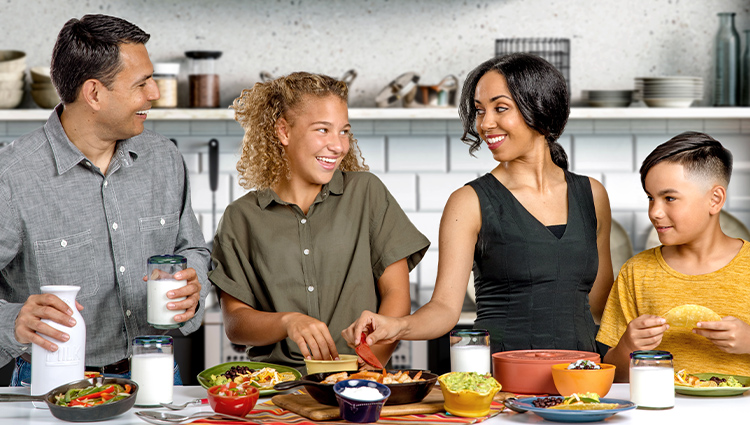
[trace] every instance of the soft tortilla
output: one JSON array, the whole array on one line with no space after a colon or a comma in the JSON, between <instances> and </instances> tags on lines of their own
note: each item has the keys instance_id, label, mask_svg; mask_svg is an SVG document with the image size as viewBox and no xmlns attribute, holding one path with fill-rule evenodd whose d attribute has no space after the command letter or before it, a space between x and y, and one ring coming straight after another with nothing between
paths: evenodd
<instances>
[{"instance_id":1,"label":"soft tortilla","mask_svg":"<svg viewBox=\"0 0 750 425\"><path fill-rule=\"evenodd\" d=\"M690 304L687 304L675 307L670 310L663 316L671 328L684 328L691 329L696 327L698 322L718 321L722 320L720 316L712 310L706 307Z\"/></svg>"}]
</instances>

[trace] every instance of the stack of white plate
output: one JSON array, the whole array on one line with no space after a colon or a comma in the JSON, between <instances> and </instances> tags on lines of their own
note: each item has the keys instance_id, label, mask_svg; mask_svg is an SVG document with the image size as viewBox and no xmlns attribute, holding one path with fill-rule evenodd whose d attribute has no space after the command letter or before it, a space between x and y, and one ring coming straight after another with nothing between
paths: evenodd
<instances>
[{"instance_id":1,"label":"stack of white plate","mask_svg":"<svg viewBox=\"0 0 750 425\"><path fill-rule=\"evenodd\" d=\"M50 67L40 66L31 68L30 72L32 79L31 89L31 94L34 101L38 106L44 109L53 109L60 101L59 97L51 81L50 72Z\"/></svg>"},{"instance_id":2,"label":"stack of white plate","mask_svg":"<svg viewBox=\"0 0 750 425\"><path fill-rule=\"evenodd\" d=\"M632 102L633 90L591 90L589 91L584 91L583 96L587 101L589 106L596 107L626 107Z\"/></svg>"},{"instance_id":3,"label":"stack of white plate","mask_svg":"<svg viewBox=\"0 0 750 425\"><path fill-rule=\"evenodd\" d=\"M24 94L26 59L26 55L24 52L11 50L0 50L0 109L11 109L16 107L21 103Z\"/></svg>"},{"instance_id":4,"label":"stack of white plate","mask_svg":"<svg viewBox=\"0 0 750 425\"><path fill-rule=\"evenodd\" d=\"M668 76L666 77L641 77L635 79L635 83L636 91L640 92L641 99L650 107L689 107L696 100L702 100L703 96L703 79L700 77L678 76Z\"/></svg>"}]
</instances>

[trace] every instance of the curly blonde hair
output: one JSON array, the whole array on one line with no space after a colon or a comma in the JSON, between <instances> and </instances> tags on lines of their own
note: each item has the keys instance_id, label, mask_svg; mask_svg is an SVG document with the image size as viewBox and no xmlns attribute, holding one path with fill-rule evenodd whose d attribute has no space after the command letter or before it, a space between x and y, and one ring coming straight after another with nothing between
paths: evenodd
<instances>
[{"instance_id":1,"label":"curly blonde hair","mask_svg":"<svg viewBox=\"0 0 750 425\"><path fill-rule=\"evenodd\" d=\"M254 188L260 190L272 187L283 178L289 179L290 173L288 160L276 132L276 122L282 117L287 118L288 112L300 104L305 96L310 95L318 97L335 96L347 103L348 89L346 83L324 75L296 72L267 82L258 82L250 89L243 90L240 96L234 100L232 107L235 111L235 119L245 130L241 152L241 157L236 166L239 173L239 184L246 189ZM350 148L339 167L342 171L365 171L369 169L365 164L355 138L349 133Z\"/></svg>"}]
</instances>

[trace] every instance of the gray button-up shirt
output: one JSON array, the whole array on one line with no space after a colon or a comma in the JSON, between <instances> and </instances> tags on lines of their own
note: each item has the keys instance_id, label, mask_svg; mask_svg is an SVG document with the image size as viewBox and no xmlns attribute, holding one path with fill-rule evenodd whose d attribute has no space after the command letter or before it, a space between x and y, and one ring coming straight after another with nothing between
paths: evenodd
<instances>
[{"instance_id":1,"label":"gray button-up shirt","mask_svg":"<svg viewBox=\"0 0 750 425\"><path fill-rule=\"evenodd\" d=\"M134 336L164 333L148 325L145 276L147 258L154 255L175 253L186 256L188 266L195 269L202 285L201 302L203 306L210 285L206 277L210 255L191 205L187 171L180 153L169 139L149 131L118 143L105 176L67 138L59 118L63 108L59 105L44 126L14 142L0 151L0 366L30 348L15 341L14 323L22 305L30 295L40 293L41 285L76 285L81 287L76 299L85 307L81 313L86 325L86 364L94 366L106 365L129 357ZM199 328L204 313L201 307L194 317L180 329L186 335Z\"/></svg>"}]
</instances>

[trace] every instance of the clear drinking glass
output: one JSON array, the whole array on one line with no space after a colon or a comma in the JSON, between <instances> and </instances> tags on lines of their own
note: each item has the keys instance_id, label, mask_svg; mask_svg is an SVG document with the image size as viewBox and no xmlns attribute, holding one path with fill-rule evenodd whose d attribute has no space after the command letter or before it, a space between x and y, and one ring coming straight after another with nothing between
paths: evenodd
<instances>
[{"instance_id":1,"label":"clear drinking glass","mask_svg":"<svg viewBox=\"0 0 750 425\"><path fill-rule=\"evenodd\" d=\"M187 280L177 280L172 276L177 272L185 269L187 265L187 260L184 256L176 255L163 255L159 256L152 256L148 260L147 303L147 322L157 329L173 329L182 326L185 322L175 322L174 315L183 314L187 310L171 310L167 309L167 303L184 300L186 297L171 299L167 298L167 292L183 287L187 284Z\"/></svg>"},{"instance_id":2,"label":"clear drinking glass","mask_svg":"<svg viewBox=\"0 0 750 425\"><path fill-rule=\"evenodd\" d=\"M131 358L131 379L137 383L139 387L136 397L135 405L144 407L151 406L159 406L159 403L171 403L173 398L174 366L173 341L171 336L157 335L139 336L133 339L133 354Z\"/></svg>"},{"instance_id":3,"label":"clear drinking glass","mask_svg":"<svg viewBox=\"0 0 750 425\"><path fill-rule=\"evenodd\" d=\"M491 372L490 337L489 332L485 330L454 330L450 332L450 350L451 372L476 372L484 374Z\"/></svg>"},{"instance_id":4,"label":"clear drinking glass","mask_svg":"<svg viewBox=\"0 0 750 425\"><path fill-rule=\"evenodd\" d=\"M651 409L668 409L674 407L675 394L674 389L674 379L673 358L672 354L666 351L652 350L648 351L635 351L630 354L631 359L629 371L630 375L630 387L631 401L640 408Z\"/></svg>"}]
</instances>

